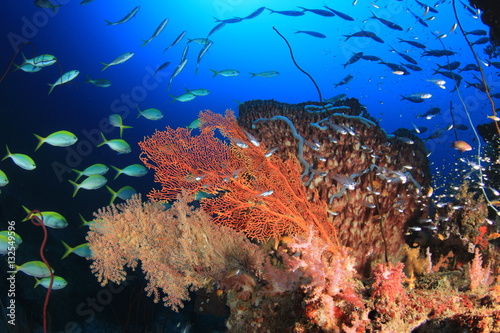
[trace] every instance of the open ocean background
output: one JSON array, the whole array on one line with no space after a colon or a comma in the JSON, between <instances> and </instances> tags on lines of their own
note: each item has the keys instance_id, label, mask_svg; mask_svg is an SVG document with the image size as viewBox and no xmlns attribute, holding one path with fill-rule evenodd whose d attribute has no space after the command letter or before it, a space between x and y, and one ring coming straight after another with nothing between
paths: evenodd
<instances>
[{"instance_id":1,"label":"open ocean background","mask_svg":"<svg viewBox=\"0 0 500 333\"><path fill-rule=\"evenodd\" d=\"M73 188L67 179L74 180L75 174L68 169L82 170L95 162L122 167L140 162L137 142L166 126L181 127L190 124L201 110L208 109L220 113L228 109L237 111L238 103L256 99L293 103L320 100L312 81L294 66L285 43L272 28L276 28L290 41L297 63L315 79L325 100L341 93L357 98L389 134L401 127L425 126L429 129L418 137L427 138L434 130L445 129L451 124L450 109L452 104L456 124L466 124L467 130L445 131L441 137L426 141L436 181L434 187L439 189L445 180L456 179L468 171L459 168L457 162L460 157L476 159L479 145L471 127L490 121L491 107L485 94L465 82L477 82L472 75L481 76L477 71L465 71L461 73L464 78L458 90L453 92L453 81L433 72L437 65L459 60L462 68L475 60L459 29L449 32L456 21L450 1L437 1L439 13L424 14L424 9L414 1L373 1L377 8L367 0L351 1L218 0L210 1L161 1L97 0L85 5L73 0L62 0L55 12L35 6L32 1L11 1L2 6L0 30L0 75L7 70L10 62L22 63L21 53L12 59L23 42L21 50L28 59L41 54L53 54L59 62L36 73L9 70L0 84L0 155L6 155L5 144L14 153L28 154L38 166L33 172L20 169L9 159L0 162L0 167L8 176L10 183L0 189L0 230L6 229L7 221L16 221L16 231L25 240L17 252L17 264L39 259L38 248L43 232L28 222L20 223L26 214L21 207L62 213L70 224L62 230L50 229L46 254L58 274L66 278L69 286L53 293L50 300L56 305L67 304L56 299L72 297L59 318L53 318L54 322L73 321L85 326L81 315L75 314L75 307L90 294L96 294L101 288L88 269L89 261L75 256L60 260L64 250L61 240L73 246L84 243L87 228L80 228L79 214L91 221L93 211L109 204L110 195L105 188L93 191L82 190L72 199ZM247 16L262 6L276 10L298 10L297 6L322 9L324 4L353 17L355 21L347 21L339 17L325 17L309 12L299 18L266 11L255 18L227 24L209 37L214 43L200 62L199 73L194 74L201 45L190 42L187 65L167 89L170 76L179 63L188 38L205 38L216 25L214 18L221 20ZM391 46L417 60L422 71L410 71L411 75L397 75L387 66L364 60L343 67L355 52L378 56L385 61L398 64L406 61L391 51ZM120 155L105 146L97 148L102 130L108 139L119 138L119 129L109 127L107 118L114 113L120 113L125 124L134 128L124 130L123 138L133 147L130 154ZM144 195L155 186L152 171L140 179L123 175L113 181L115 170L107 173L108 184L114 191L128 184ZM66 149L45 144L34 153L37 141L33 133L44 136L59 130L72 131L80 140ZM33 289L34 278L17 274L19 301L44 296L45 288ZM428 49L450 49L458 54L448 57L421 56L423 51L406 43L400 43L398 38L417 41L426 45ZM457 1L459 19L465 30L488 29ZM208 89L211 93L188 102L172 102L172 97L185 93L187 89ZM71 83L56 87L50 95L48 83L54 83L64 72L77 69L81 74ZM137 117L136 103L141 109L156 108L164 113L163 119L155 121ZM492 93L498 92L498 68L483 66ZM102 66L126 52L136 53L130 60L101 72ZM369 38L344 38L362 29L376 33L386 43L379 43ZM107 26L105 20L118 21L136 6L141 6L136 16L123 25ZM432 97L418 104L400 98L414 93L430 93ZM140 47L166 17L169 21L164 31L147 45ZM371 17L371 12L403 27L403 31L392 30ZM449 145L456 140L467 141L474 149L462 154ZM106 89L85 83L87 74L91 79L107 79L113 84ZM211 70L236 69L241 73L235 77L213 76ZM441 107L441 112L431 120L416 118L433 107ZM249 73L278 70L279 75L271 78L253 77ZM183 30L188 32L179 44L162 53ZM408 12L408 8L424 19L434 16L424 27ZM483 51L488 44L474 46L478 56L484 61L489 58ZM315 31L325 34L327 38L318 38L295 31ZM354 77L349 84L333 87L349 74ZM429 79L444 79L447 83L443 90ZM168 60L172 63L152 77L157 67ZM32 304L35 313L41 308L39 301ZM461 98L467 107L472 123L468 120ZM1 272L0 291L6 282ZM449 34L446 38L436 39L443 33ZM469 35L473 42L481 37ZM433 6L437 0L428 0Z\"/></svg>"}]
</instances>

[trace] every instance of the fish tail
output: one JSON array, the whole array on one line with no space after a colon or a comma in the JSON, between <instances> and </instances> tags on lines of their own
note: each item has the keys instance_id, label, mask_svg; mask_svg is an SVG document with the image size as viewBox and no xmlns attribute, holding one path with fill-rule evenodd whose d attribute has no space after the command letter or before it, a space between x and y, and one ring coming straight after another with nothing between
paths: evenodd
<instances>
[{"instance_id":1,"label":"fish tail","mask_svg":"<svg viewBox=\"0 0 500 333\"><path fill-rule=\"evenodd\" d=\"M8 147L8 145L6 145L7 154L3 159L2 157L2 161L8 158L9 156L10 158L11 153Z\"/></svg>"},{"instance_id":2,"label":"fish tail","mask_svg":"<svg viewBox=\"0 0 500 333\"><path fill-rule=\"evenodd\" d=\"M348 35L343 35L344 37L348 37L344 40L346 41L350 39L352 37Z\"/></svg>"},{"instance_id":3,"label":"fish tail","mask_svg":"<svg viewBox=\"0 0 500 333\"><path fill-rule=\"evenodd\" d=\"M121 173L122 173L122 169L120 169L112 165L110 166L117 171L117 173L114 178L113 180L116 180Z\"/></svg>"},{"instance_id":4,"label":"fish tail","mask_svg":"<svg viewBox=\"0 0 500 333\"><path fill-rule=\"evenodd\" d=\"M23 222L28 221L31 217L31 210L29 210L26 206L22 205L22 207L28 215L20 222Z\"/></svg>"},{"instance_id":5,"label":"fish tail","mask_svg":"<svg viewBox=\"0 0 500 333\"><path fill-rule=\"evenodd\" d=\"M136 106L138 110L139 114L138 113L137 119L141 117L142 113L137 103Z\"/></svg>"},{"instance_id":6,"label":"fish tail","mask_svg":"<svg viewBox=\"0 0 500 333\"><path fill-rule=\"evenodd\" d=\"M140 46L142 47L146 46L150 41L151 40L142 40L144 43Z\"/></svg>"},{"instance_id":7,"label":"fish tail","mask_svg":"<svg viewBox=\"0 0 500 333\"><path fill-rule=\"evenodd\" d=\"M107 20L104 21L108 24L106 25L114 25L114 23Z\"/></svg>"},{"instance_id":8,"label":"fish tail","mask_svg":"<svg viewBox=\"0 0 500 333\"><path fill-rule=\"evenodd\" d=\"M91 82L91 78L87 75L86 74L87 79L88 80L83 83L90 83Z\"/></svg>"},{"instance_id":9,"label":"fish tail","mask_svg":"<svg viewBox=\"0 0 500 333\"><path fill-rule=\"evenodd\" d=\"M34 277L36 281L35 285L34 286L35 289L40 283L41 281L42 280L37 278L37 277Z\"/></svg>"},{"instance_id":10,"label":"fish tail","mask_svg":"<svg viewBox=\"0 0 500 333\"><path fill-rule=\"evenodd\" d=\"M168 95L171 96L173 99L171 103L173 103L178 99L176 97L170 94Z\"/></svg>"},{"instance_id":11,"label":"fish tail","mask_svg":"<svg viewBox=\"0 0 500 333\"><path fill-rule=\"evenodd\" d=\"M76 174L77 172L77 178L74 180L75 182L79 180L82 175L82 171L76 170L77 169L72 169L72 172L73 170Z\"/></svg>"},{"instance_id":12,"label":"fish tail","mask_svg":"<svg viewBox=\"0 0 500 333\"><path fill-rule=\"evenodd\" d=\"M133 128L133 126L129 126L123 125L120 127L120 138L122 138L123 130L123 129L132 128Z\"/></svg>"},{"instance_id":13,"label":"fish tail","mask_svg":"<svg viewBox=\"0 0 500 333\"><path fill-rule=\"evenodd\" d=\"M72 253L74 249L69 246L68 244L63 241L61 241L65 248L66 248L66 252L64 254L61 258L61 260L65 258L70 254Z\"/></svg>"},{"instance_id":14,"label":"fish tail","mask_svg":"<svg viewBox=\"0 0 500 333\"><path fill-rule=\"evenodd\" d=\"M215 74L211 77L213 78L219 74L218 72L212 69L209 70L211 71Z\"/></svg>"},{"instance_id":15,"label":"fish tail","mask_svg":"<svg viewBox=\"0 0 500 333\"><path fill-rule=\"evenodd\" d=\"M87 225L88 223L80 213L78 214L80 218L82 221L82 223L79 228L81 228Z\"/></svg>"},{"instance_id":16,"label":"fish tail","mask_svg":"<svg viewBox=\"0 0 500 333\"><path fill-rule=\"evenodd\" d=\"M57 84L47 84L51 87L48 93L48 95L50 95L52 91L56 85Z\"/></svg>"},{"instance_id":17,"label":"fish tail","mask_svg":"<svg viewBox=\"0 0 500 333\"><path fill-rule=\"evenodd\" d=\"M42 144L43 144L45 140L46 139L34 133L33 134L39 141L35 149L35 151L39 149Z\"/></svg>"},{"instance_id":18,"label":"fish tail","mask_svg":"<svg viewBox=\"0 0 500 333\"><path fill-rule=\"evenodd\" d=\"M248 73L252 75L251 78L255 77L257 74L255 73L250 73L252 72Z\"/></svg>"},{"instance_id":19,"label":"fish tail","mask_svg":"<svg viewBox=\"0 0 500 333\"><path fill-rule=\"evenodd\" d=\"M104 141L96 146L99 147L107 143L107 140L102 132L101 131L101 136L103 140Z\"/></svg>"},{"instance_id":20,"label":"fish tail","mask_svg":"<svg viewBox=\"0 0 500 333\"><path fill-rule=\"evenodd\" d=\"M116 198L118 193L114 191L108 186L106 185L107 190L111 193L112 196L110 201L110 205L113 204Z\"/></svg>"},{"instance_id":21,"label":"fish tail","mask_svg":"<svg viewBox=\"0 0 500 333\"><path fill-rule=\"evenodd\" d=\"M110 66L110 64L104 63L102 61L103 66L104 65L106 66L102 69L100 70L103 71L106 69Z\"/></svg>"},{"instance_id":22,"label":"fish tail","mask_svg":"<svg viewBox=\"0 0 500 333\"><path fill-rule=\"evenodd\" d=\"M11 71L14 72L20 69L21 66L17 65L18 64L13 63L13 65L15 68Z\"/></svg>"},{"instance_id":23,"label":"fish tail","mask_svg":"<svg viewBox=\"0 0 500 333\"><path fill-rule=\"evenodd\" d=\"M80 185L70 180L68 180L74 187L74 191L72 197L75 197L80 187Z\"/></svg>"}]
</instances>

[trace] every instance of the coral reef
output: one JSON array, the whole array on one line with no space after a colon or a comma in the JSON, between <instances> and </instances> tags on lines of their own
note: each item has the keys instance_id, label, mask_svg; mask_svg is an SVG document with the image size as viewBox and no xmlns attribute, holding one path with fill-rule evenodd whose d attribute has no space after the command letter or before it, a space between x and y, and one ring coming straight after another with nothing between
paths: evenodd
<instances>
[{"instance_id":1,"label":"coral reef","mask_svg":"<svg viewBox=\"0 0 500 333\"><path fill-rule=\"evenodd\" d=\"M90 247L94 254L91 268L101 282L113 281L119 284L124 278L124 265L134 269L140 264L149 281L146 290L158 301L161 293L166 306L177 310L189 296L188 292L203 288L224 300L230 311L226 324L231 332L452 332L460 330L472 332L500 332L500 283L497 251L489 239L496 232L488 222L486 205L476 191L464 183L454 202L438 203L431 201L430 180L424 146L403 129L388 136L368 115L355 99L347 99L338 105L311 103L293 105L269 101L254 101L241 104L238 124L231 111L224 116L207 111L200 112L201 132L167 128L140 142L143 162L154 171L161 188L150 192L150 199L162 202L178 198L169 210L160 202L142 202L137 197L124 204L100 210L88 236ZM224 139L214 137L217 129ZM196 207L189 202L197 197Z\"/></svg>"},{"instance_id":2,"label":"coral reef","mask_svg":"<svg viewBox=\"0 0 500 333\"><path fill-rule=\"evenodd\" d=\"M238 123L269 148L275 149L281 158L286 159L289 154L296 155L301 165L301 178L306 187L309 200L325 202L329 211L329 219L337 229L341 244L353 248L358 270L368 275L372 264L387 259L396 263L404 254L404 229L426 214L427 194L430 178L425 148L423 144L409 133L404 136L389 135L375 123L356 99L350 98L332 105L312 102L293 105L274 101L249 101L240 105Z\"/></svg>"}]
</instances>

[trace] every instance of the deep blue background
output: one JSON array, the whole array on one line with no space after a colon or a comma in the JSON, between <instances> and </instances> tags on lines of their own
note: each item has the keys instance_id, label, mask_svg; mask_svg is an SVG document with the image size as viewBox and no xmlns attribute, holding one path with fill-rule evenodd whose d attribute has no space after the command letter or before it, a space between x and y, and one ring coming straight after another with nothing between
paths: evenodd
<instances>
[{"instance_id":1,"label":"deep blue background","mask_svg":"<svg viewBox=\"0 0 500 333\"><path fill-rule=\"evenodd\" d=\"M299 18L266 11L256 18L229 25L209 37L214 43L201 61L199 73L195 75L196 59L202 46L191 42L186 67L167 91L168 79L180 60L187 38L204 38L216 24L214 18L222 19L247 16L262 5L277 10L296 10L298 6L322 8L324 1L245 0L185 1L95 1L82 7L77 0L68 0L54 14L51 10L38 8L31 3L11 1L2 7L0 31L0 70L4 73L22 41L31 43L21 49L27 57L46 53L55 55L60 63L32 74L20 71L8 72L0 86L0 154L4 154L6 143L13 153L26 153L36 161L38 169L31 171L21 170L8 159L0 163L0 169L7 173L11 183L1 189L0 230L8 220L15 220L25 242L18 251L18 263L37 259L40 236L34 226L20 222L24 216L21 203L31 209L54 210L66 216L70 225L64 230L51 230L47 252L54 257L56 272L67 270L67 262L81 259L72 256L61 262L57 259L65 252L59 240L64 240L71 245L83 244L86 230L79 228L79 213L89 220L98 208L107 205L110 196L104 188L94 191L81 190L75 198L70 198L73 190L67 179L74 179L74 174L56 172L55 165L80 169L98 162L122 167L139 162L137 141L167 126L187 126L203 108L221 112L229 108L237 111L237 101L268 99L291 103L318 100L318 94L310 80L294 66L285 43L271 27L276 27L289 41L293 48L297 62L315 78L325 99L343 93L360 100L389 133L400 127L412 128L412 123L430 128L420 137L427 138L434 129L446 128L450 123L449 105L452 101L456 124L466 124L470 130L457 132L458 139L470 142L474 150L463 155L477 159L478 145L459 98L460 93L470 113L474 125L487 122L492 110L485 95L474 88L466 88L465 80L474 83L473 72L463 72L464 81L457 92L451 92L454 82L439 75L433 75L434 63L447 64L447 58L421 57L422 50L398 41L398 37L423 43L430 49L441 49L442 45L434 36L449 32L455 20L450 1L439 1L438 14L430 13L423 18L435 17L427 28L417 22L406 9L423 16L424 9L412 1L375 1L379 9L362 0L355 5L347 1L326 1L327 5L356 19L352 22L336 17L323 17L309 12ZM454 131L448 131L440 139L427 141L434 172L438 182L467 172L454 168L460 154L449 145L456 140ZM379 56L386 61L395 63L406 62L398 55L390 52L390 46L415 58L424 70L405 76L396 75L386 66L361 60L344 68L343 64L356 52ZM124 137L132 146L132 154L118 155L106 146L97 148L98 132L103 130L108 138L118 138L118 129L110 132L105 120L113 112L121 113L125 124L135 127L124 131ZM69 149L44 145L34 153L37 142L32 132L44 136L59 130L69 130L79 137L79 143ZM475 62L462 34L458 29L441 40L447 48L458 53L448 61L459 60L464 65ZM152 174L142 178L133 178L123 175L113 181L114 171L109 171L107 184L115 190L129 184L145 195L154 185ZM173 102L169 94L178 96L186 89L210 89L210 94L185 103ZM143 109L154 107L163 111L165 117L158 122L136 117L135 102ZM54 83L63 73L73 69L81 71L74 83L56 87L50 96L47 83ZM457 10L465 30L485 29L479 19L475 19L460 5ZM343 36L361 30L373 31L384 40L384 44L365 38L352 38L346 42ZM433 97L419 104L400 100L400 95L429 92ZM108 63L125 52L134 52L135 56L125 63L102 70L101 62ZM123 25L107 26L104 20L117 21L138 5L142 7L133 19ZM143 38L147 40L165 17L170 19L164 31L146 46L141 48ZM107 89L84 84L87 75L94 79L109 79L113 85ZM497 69L484 67L492 93L497 92ZM370 11L403 27L404 31L392 30L371 17ZM236 77L213 77L210 70L237 69L242 73ZM443 111L431 121L415 117L433 107L440 107ZM280 76L272 78L250 77L249 72L280 71ZM181 42L163 54L163 50L185 29L188 33ZM320 39L304 34L294 34L298 29L322 32L328 38ZM164 61L171 61L170 66L152 79L151 74ZM448 82L444 91L427 79L443 79ZM333 89L348 73L355 77L350 83ZM487 58L483 51L484 45L476 45L476 51L483 60ZM68 271L69 289L77 284ZM19 53L13 62L19 64L22 59ZM87 263L83 258L79 267L86 267ZM123 101L127 95L132 104ZM19 277L27 282L32 278Z\"/></svg>"}]
</instances>

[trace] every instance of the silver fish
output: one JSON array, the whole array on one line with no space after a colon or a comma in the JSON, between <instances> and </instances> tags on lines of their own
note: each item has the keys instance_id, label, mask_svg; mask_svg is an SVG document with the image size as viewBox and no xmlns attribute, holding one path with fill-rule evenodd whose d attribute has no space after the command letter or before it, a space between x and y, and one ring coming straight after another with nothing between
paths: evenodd
<instances>
[{"instance_id":1,"label":"silver fish","mask_svg":"<svg viewBox=\"0 0 500 333\"><path fill-rule=\"evenodd\" d=\"M141 6L137 6L123 18L120 20L116 22L112 22L105 20L108 26L109 25L116 25L125 23L135 16L138 11L139 11L140 7Z\"/></svg>"},{"instance_id":2,"label":"silver fish","mask_svg":"<svg viewBox=\"0 0 500 333\"><path fill-rule=\"evenodd\" d=\"M163 20L154 32L152 36L147 40L144 40L144 42L142 46L143 47L160 34L164 29L169 20L168 18L167 18Z\"/></svg>"},{"instance_id":3,"label":"silver fish","mask_svg":"<svg viewBox=\"0 0 500 333\"><path fill-rule=\"evenodd\" d=\"M188 60L189 59L184 59L177 67L172 74L170 79L169 82L168 87L168 91L170 88L170 86L173 80L184 68Z\"/></svg>"}]
</instances>

